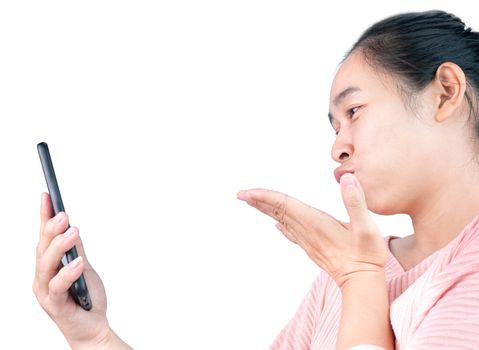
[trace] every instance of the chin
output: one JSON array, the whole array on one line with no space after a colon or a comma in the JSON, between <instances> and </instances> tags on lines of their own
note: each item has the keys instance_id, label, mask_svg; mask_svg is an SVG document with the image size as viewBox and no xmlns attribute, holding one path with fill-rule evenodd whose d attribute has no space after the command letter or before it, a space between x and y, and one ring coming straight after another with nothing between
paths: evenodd
<instances>
[{"instance_id":1,"label":"chin","mask_svg":"<svg viewBox=\"0 0 479 350\"><path fill-rule=\"evenodd\" d=\"M368 209L372 212L378 215L387 216L400 214L403 212L401 212L395 208L385 207L381 207L375 208L377 207L372 207L368 205Z\"/></svg>"},{"instance_id":2,"label":"chin","mask_svg":"<svg viewBox=\"0 0 479 350\"><path fill-rule=\"evenodd\" d=\"M376 214L381 215L394 215L399 214L402 212L400 207L396 204L400 202L398 198L394 199L393 197L387 195L387 191L381 190L380 193L372 193L371 191L367 191L367 189L363 188L364 189L367 206L370 211Z\"/></svg>"}]
</instances>

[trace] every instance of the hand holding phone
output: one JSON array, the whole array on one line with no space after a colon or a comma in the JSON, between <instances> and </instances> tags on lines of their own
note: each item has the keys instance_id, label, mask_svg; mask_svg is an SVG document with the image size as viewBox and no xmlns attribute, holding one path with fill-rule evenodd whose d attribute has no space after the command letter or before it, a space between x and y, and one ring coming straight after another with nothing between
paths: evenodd
<instances>
[{"instance_id":1,"label":"hand holding phone","mask_svg":"<svg viewBox=\"0 0 479 350\"><path fill-rule=\"evenodd\" d=\"M59 188L49 150L48 145L44 142L37 144L38 152L43 170L53 208L54 215L65 211ZM78 279L71 285L70 292L74 300L85 310L91 310L92 304L85 279L83 273L82 273ZM65 254L62 258L62 264L65 266L77 258L78 254L75 245L72 248L65 252ZM70 228L69 223L67 228Z\"/></svg>"},{"instance_id":2,"label":"hand holding phone","mask_svg":"<svg viewBox=\"0 0 479 350\"><path fill-rule=\"evenodd\" d=\"M74 226L70 227L68 216L65 212L46 144L38 144L38 149L44 169L50 194L43 193L40 214L41 219L40 228L40 236L36 253L36 270L33 285L33 291L39 303L46 312L56 324L72 348L77 349L132 349L122 341L110 327L106 316L107 300L103 283L86 256L78 228ZM58 270L61 259L67 265ZM91 304L90 293L95 304ZM85 288L87 279L89 288ZM74 258L79 254L80 258Z\"/></svg>"}]
</instances>

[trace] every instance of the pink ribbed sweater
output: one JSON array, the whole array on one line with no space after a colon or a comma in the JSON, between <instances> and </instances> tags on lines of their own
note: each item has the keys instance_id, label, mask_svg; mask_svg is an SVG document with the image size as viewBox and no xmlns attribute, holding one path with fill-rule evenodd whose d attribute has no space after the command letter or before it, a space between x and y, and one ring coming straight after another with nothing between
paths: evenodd
<instances>
[{"instance_id":1,"label":"pink ribbed sweater","mask_svg":"<svg viewBox=\"0 0 479 350\"><path fill-rule=\"evenodd\" d=\"M458 349L479 349L479 215L477 215L453 240L406 272L389 249L389 242L394 236L384 237L389 253L385 270L390 302L390 318L396 340L394 348L403 350ZM327 273L321 271L293 318L280 333L271 346L269 350L307 350L324 350L335 349L340 320L341 306L341 291ZM383 348L368 344L351 347L350 350L375 350Z\"/></svg>"}]
</instances>

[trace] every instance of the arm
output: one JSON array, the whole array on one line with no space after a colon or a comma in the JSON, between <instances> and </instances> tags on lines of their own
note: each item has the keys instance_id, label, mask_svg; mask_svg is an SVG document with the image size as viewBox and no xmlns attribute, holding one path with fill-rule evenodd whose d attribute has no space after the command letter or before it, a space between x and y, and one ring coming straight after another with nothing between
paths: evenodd
<instances>
[{"instance_id":1,"label":"arm","mask_svg":"<svg viewBox=\"0 0 479 350\"><path fill-rule=\"evenodd\" d=\"M385 349L395 349L394 337L389 318L389 302L384 271L377 272L370 272L350 278L341 288L342 298L342 312L337 344L337 350L350 349L355 345L368 344L374 344L377 346L362 346L356 348L371 349L378 349L379 346Z\"/></svg>"}]
</instances>

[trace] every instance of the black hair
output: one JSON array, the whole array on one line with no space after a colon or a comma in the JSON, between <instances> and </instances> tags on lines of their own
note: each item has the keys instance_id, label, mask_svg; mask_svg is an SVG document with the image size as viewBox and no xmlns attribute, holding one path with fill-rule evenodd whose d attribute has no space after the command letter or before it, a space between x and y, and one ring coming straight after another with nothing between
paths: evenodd
<instances>
[{"instance_id":1,"label":"black hair","mask_svg":"<svg viewBox=\"0 0 479 350\"><path fill-rule=\"evenodd\" d=\"M477 106L479 91L479 33L466 26L464 22L455 15L438 10L432 10L423 12L412 12L395 15L382 20L374 24L364 32L353 46L346 54L343 61L354 51L358 49L362 52L365 61L375 69L380 69L398 77L400 91L408 101L407 105L411 106L415 95L433 81L438 67L445 62L452 62L458 65L465 73L467 86L465 94L470 110L470 116L475 118L474 127L476 139L479 139L479 112Z\"/></svg>"}]
</instances>

